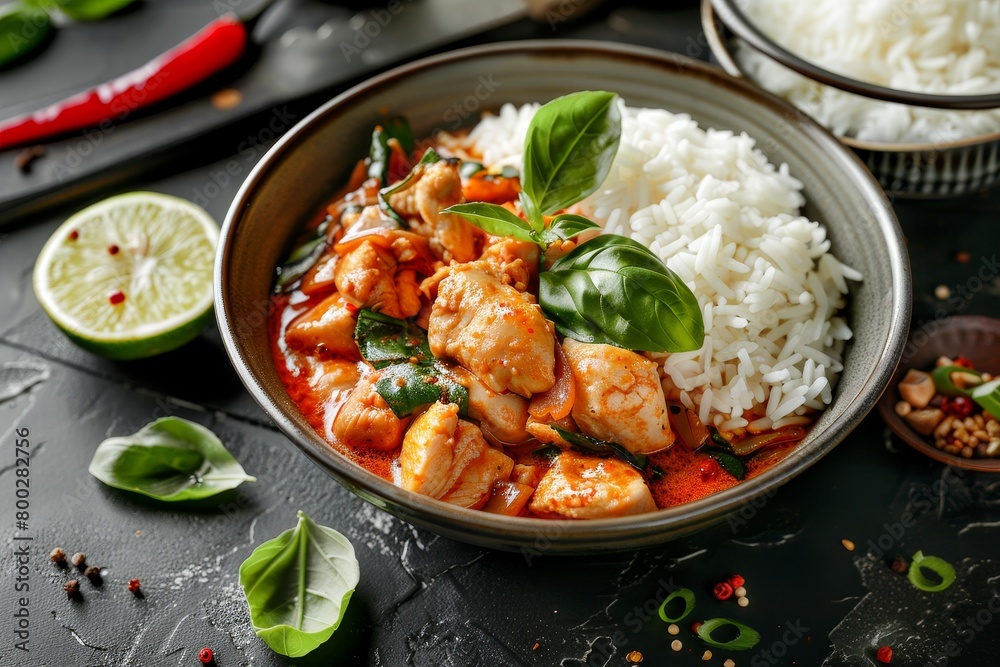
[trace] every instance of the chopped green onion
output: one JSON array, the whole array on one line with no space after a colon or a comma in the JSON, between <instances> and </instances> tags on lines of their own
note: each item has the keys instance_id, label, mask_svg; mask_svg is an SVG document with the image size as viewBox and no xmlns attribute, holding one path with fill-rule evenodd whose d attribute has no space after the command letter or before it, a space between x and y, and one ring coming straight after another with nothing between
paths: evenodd
<instances>
[{"instance_id":1,"label":"chopped green onion","mask_svg":"<svg viewBox=\"0 0 1000 667\"><path fill-rule=\"evenodd\" d=\"M660 618L666 623L678 623L688 616L693 611L695 604L695 597L693 591L686 588L682 588L669 594L660 606L658 613ZM669 604L676 598L681 598L684 603L684 606L680 614L675 617L668 616L666 609Z\"/></svg>"},{"instance_id":2,"label":"chopped green onion","mask_svg":"<svg viewBox=\"0 0 1000 667\"><path fill-rule=\"evenodd\" d=\"M732 451L732 446L728 440L717 431L713 430L710 437L713 443L720 447L723 451L730 452Z\"/></svg>"},{"instance_id":3,"label":"chopped green onion","mask_svg":"<svg viewBox=\"0 0 1000 667\"><path fill-rule=\"evenodd\" d=\"M918 589L927 592L939 592L949 588L956 578L954 567L946 561L938 557L932 556L924 556L920 550L914 554L908 574L909 581ZM920 569L924 568L934 572L941 580L938 584L928 579Z\"/></svg>"},{"instance_id":4,"label":"chopped green onion","mask_svg":"<svg viewBox=\"0 0 1000 667\"><path fill-rule=\"evenodd\" d=\"M978 371L962 366L951 365L935 368L931 375L933 381L938 392L944 395L952 397L962 395L969 395L969 390L961 388L955 385L951 377L953 373L961 373L969 376L970 380L970 384L979 384L982 382L981 375Z\"/></svg>"},{"instance_id":5,"label":"chopped green onion","mask_svg":"<svg viewBox=\"0 0 1000 667\"><path fill-rule=\"evenodd\" d=\"M739 622L724 618L715 618L704 621L697 629L696 633L705 643L714 648L728 650L747 650L753 648L760 640L760 634L755 630ZM738 632L737 638L726 642L719 642L711 638L712 632L723 626L733 626Z\"/></svg>"},{"instance_id":6,"label":"chopped green onion","mask_svg":"<svg viewBox=\"0 0 1000 667\"><path fill-rule=\"evenodd\" d=\"M971 395L972 399L986 411L995 417L1000 418L1000 378L997 378L981 385L972 390Z\"/></svg>"}]
</instances>

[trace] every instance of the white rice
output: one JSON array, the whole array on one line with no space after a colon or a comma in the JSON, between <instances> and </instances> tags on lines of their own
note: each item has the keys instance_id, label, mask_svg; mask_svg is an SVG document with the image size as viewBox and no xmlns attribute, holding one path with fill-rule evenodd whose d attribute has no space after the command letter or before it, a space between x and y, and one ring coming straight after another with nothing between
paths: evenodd
<instances>
[{"instance_id":1,"label":"white rice","mask_svg":"<svg viewBox=\"0 0 1000 667\"><path fill-rule=\"evenodd\" d=\"M846 76L900 90L945 94L966 95L1000 91L1000 0L764 0L741 3L748 17L768 36L800 57ZM839 135L865 140L891 142L946 142L1000 131L1000 109L984 111L948 111L879 102L819 84L792 71L747 46L735 51L742 69L761 86L785 98Z\"/></svg>"},{"instance_id":2,"label":"white rice","mask_svg":"<svg viewBox=\"0 0 1000 667\"><path fill-rule=\"evenodd\" d=\"M755 146L755 141L745 134L701 129L689 116L656 109L636 109L624 107L620 148L603 187L574 208L604 226L606 232L624 234L650 247L694 291L704 315L706 340L698 352L649 355L662 364L663 385L668 397L696 410L705 422L726 430L748 426L743 411L765 405L766 421L754 424L759 429L825 406L832 400L832 388L842 367L842 350L852 331L837 313L844 306L848 280L860 280L862 276L833 257L823 226L800 215L802 184L789 174L786 165L776 168ZM538 105L504 106L497 116L485 116L465 139L442 135L443 145L480 155L486 165L520 165L525 132Z\"/></svg>"}]
</instances>

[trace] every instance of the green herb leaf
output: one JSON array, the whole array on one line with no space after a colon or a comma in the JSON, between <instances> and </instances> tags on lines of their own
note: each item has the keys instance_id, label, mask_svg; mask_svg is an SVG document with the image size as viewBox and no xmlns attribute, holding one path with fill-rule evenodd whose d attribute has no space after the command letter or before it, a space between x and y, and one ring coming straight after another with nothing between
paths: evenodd
<instances>
[{"instance_id":1,"label":"green herb leaf","mask_svg":"<svg viewBox=\"0 0 1000 667\"><path fill-rule=\"evenodd\" d=\"M398 417L405 417L422 407L438 401L458 404L460 414L466 415L468 410L468 390L458 382L450 370L432 355L425 332L415 325L368 309L359 311L355 333L355 339L363 358L382 372L374 388Z\"/></svg>"},{"instance_id":2,"label":"green herb leaf","mask_svg":"<svg viewBox=\"0 0 1000 667\"><path fill-rule=\"evenodd\" d=\"M484 165L482 163L475 161L463 161L460 166L459 171L460 176L466 179L470 178L479 172L485 169Z\"/></svg>"},{"instance_id":3,"label":"green herb leaf","mask_svg":"<svg viewBox=\"0 0 1000 667\"><path fill-rule=\"evenodd\" d=\"M373 130L369 155L368 178L378 178L383 187L388 185L390 158L392 152L388 145L389 139L396 139L407 154L413 151L414 143L412 131L407 120L401 116L386 121Z\"/></svg>"},{"instance_id":4,"label":"green herb leaf","mask_svg":"<svg viewBox=\"0 0 1000 667\"><path fill-rule=\"evenodd\" d=\"M326 238L321 236L306 242L294 249L284 263L277 268L277 277L275 285L275 293L285 293L312 268L324 253L327 247Z\"/></svg>"},{"instance_id":5,"label":"green herb leaf","mask_svg":"<svg viewBox=\"0 0 1000 667\"><path fill-rule=\"evenodd\" d=\"M548 228L542 233L542 240L547 243L551 243L556 240L568 240L582 233L592 230L600 230L600 226L592 221L582 216L573 214L559 214L551 222Z\"/></svg>"},{"instance_id":6,"label":"green herb leaf","mask_svg":"<svg viewBox=\"0 0 1000 667\"><path fill-rule=\"evenodd\" d=\"M695 595L690 589L682 588L669 594L660 606L658 612L660 619L667 623L678 623L688 616L693 611L695 604ZM675 617L671 617L667 615L667 607L671 602L679 597L683 601L684 606L680 614Z\"/></svg>"},{"instance_id":7,"label":"green herb leaf","mask_svg":"<svg viewBox=\"0 0 1000 667\"><path fill-rule=\"evenodd\" d=\"M106 439L98 447L89 467L90 474L109 486L139 493L164 501L191 500L205 498L235 487L246 481L256 481L254 477L249 476L212 431L198 424L176 417L165 417L152 422L133 435Z\"/></svg>"},{"instance_id":8,"label":"green herb leaf","mask_svg":"<svg viewBox=\"0 0 1000 667\"><path fill-rule=\"evenodd\" d=\"M136 0L36 0L32 3L49 11L57 9L74 20L81 21L90 21L104 18L132 4Z\"/></svg>"},{"instance_id":9,"label":"green herb leaf","mask_svg":"<svg viewBox=\"0 0 1000 667\"><path fill-rule=\"evenodd\" d=\"M971 395L972 399L986 411L995 417L1000 418L1000 378L997 378L981 385L972 390Z\"/></svg>"},{"instance_id":10,"label":"green herb leaf","mask_svg":"<svg viewBox=\"0 0 1000 667\"><path fill-rule=\"evenodd\" d=\"M551 268L540 275L539 304L561 334L582 342L611 344L628 349L652 352L680 352L700 349L704 339L704 325L700 308L691 290L650 251L636 241L618 235L602 235L584 243L554 263Z\"/></svg>"},{"instance_id":11,"label":"green herb leaf","mask_svg":"<svg viewBox=\"0 0 1000 667\"><path fill-rule=\"evenodd\" d=\"M696 633L700 639L708 645L714 648L726 650L749 650L758 644L761 637L757 631L737 621L724 618L714 618L705 621L697 628ZM734 627L738 632L737 638L727 642L719 642L711 638L711 634L716 630L725 626Z\"/></svg>"},{"instance_id":12,"label":"green herb leaf","mask_svg":"<svg viewBox=\"0 0 1000 667\"><path fill-rule=\"evenodd\" d=\"M624 461L641 472L645 473L649 464L647 456L633 453L619 443L597 439L585 434L571 432L556 426L550 426L560 437L571 445L584 451L590 453L605 455L612 455Z\"/></svg>"},{"instance_id":13,"label":"green herb leaf","mask_svg":"<svg viewBox=\"0 0 1000 667\"><path fill-rule=\"evenodd\" d=\"M26 4L11 3L0 7L0 66L16 60L32 52L42 44L52 28L52 23L48 14L40 9Z\"/></svg>"},{"instance_id":14,"label":"green herb leaf","mask_svg":"<svg viewBox=\"0 0 1000 667\"><path fill-rule=\"evenodd\" d=\"M477 227L491 234L498 236L509 236L521 241L538 243L535 233L529 224L507 209L499 205L488 203L466 203L452 206L441 212L459 215Z\"/></svg>"},{"instance_id":15,"label":"green herb leaf","mask_svg":"<svg viewBox=\"0 0 1000 667\"><path fill-rule=\"evenodd\" d=\"M938 557L932 556L923 556L922 551L918 551L913 556L911 565L908 572L908 578L912 585L925 592L940 592L950 587L956 578L954 567L946 561ZM921 569L927 569L937 574L941 581L936 583L927 578Z\"/></svg>"},{"instance_id":16,"label":"green herb leaf","mask_svg":"<svg viewBox=\"0 0 1000 667\"><path fill-rule=\"evenodd\" d=\"M407 176L396 183L385 187L379 190L378 197L379 205L381 209L401 226L406 228L407 224L404 218L392 208L389 202L389 197L394 193L407 187L415 174L422 170L422 165L432 164L443 159L432 148L428 148L423 155L418 163L413 168Z\"/></svg>"},{"instance_id":17,"label":"green herb leaf","mask_svg":"<svg viewBox=\"0 0 1000 667\"><path fill-rule=\"evenodd\" d=\"M328 640L338 627L360 578L359 566L353 547L346 537L335 530L315 523L303 512L298 511L298 525L257 547L239 568L239 581L249 608L254 631L275 652L292 658L304 656Z\"/></svg>"},{"instance_id":18,"label":"green herb leaf","mask_svg":"<svg viewBox=\"0 0 1000 667\"><path fill-rule=\"evenodd\" d=\"M555 99L540 108L530 123L525 140L522 188L540 214L551 215L583 199L598 189L605 179L618 148L621 130L621 117L616 93L601 91L582 91Z\"/></svg>"},{"instance_id":19,"label":"green herb leaf","mask_svg":"<svg viewBox=\"0 0 1000 667\"><path fill-rule=\"evenodd\" d=\"M714 449L705 448L702 451L717 461L722 468L729 474L738 480L742 481L746 475L746 469L745 465L741 460L731 453Z\"/></svg>"}]
</instances>

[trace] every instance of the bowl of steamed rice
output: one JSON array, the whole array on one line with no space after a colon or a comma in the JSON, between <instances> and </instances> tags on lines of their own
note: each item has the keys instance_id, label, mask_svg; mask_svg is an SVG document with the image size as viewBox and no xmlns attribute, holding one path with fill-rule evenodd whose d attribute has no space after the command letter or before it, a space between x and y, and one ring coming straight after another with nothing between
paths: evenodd
<instances>
[{"instance_id":1,"label":"bowl of steamed rice","mask_svg":"<svg viewBox=\"0 0 1000 667\"><path fill-rule=\"evenodd\" d=\"M746 78L786 100L830 130L859 154L889 194L907 197L956 197L995 186L1000 178L1000 3L939 0L928 2L889 0L821 0L805 3L794 0L756 0L746 3L702 0L702 25L713 53L727 73Z\"/></svg>"},{"instance_id":2,"label":"bowl of steamed rice","mask_svg":"<svg viewBox=\"0 0 1000 667\"><path fill-rule=\"evenodd\" d=\"M532 552L586 552L639 547L669 540L711 525L809 468L841 441L875 405L900 357L910 318L909 267L901 232L885 195L854 154L788 104L718 70L673 54L619 45L564 41L497 44L443 54L393 70L343 93L310 115L273 147L245 182L228 215L216 265L217 313L227 350L248 389L285 434L330 475L365 499L407 521L452 538L502 549ZM524 169L525 136L541 103L585 90L613 92L620 121L620 143L601 186L566 210L596 222L603 235L618 234L642 245L684 282L696 299L704 330L704 344L684 353L644 353L642 363L655 370L665 400L723 439L800 428L797 441L759 464L749 463L740 482L727 469L693 495L673 463L691 460L682 434L665 454L654 489L655 507L593 515L545 514L531 505L515 514L450 503L402 488L397 476L382 474L324 435L322 414L313 420L299 393L289 383L282 311L307 298L295 292L274 297L275 272L306 225L364 168L373 126L404 115L425 147L432 145L445 160L438 171L471 162L481 163L487 178L516 178Z\"/></svg>"}]
</instances>

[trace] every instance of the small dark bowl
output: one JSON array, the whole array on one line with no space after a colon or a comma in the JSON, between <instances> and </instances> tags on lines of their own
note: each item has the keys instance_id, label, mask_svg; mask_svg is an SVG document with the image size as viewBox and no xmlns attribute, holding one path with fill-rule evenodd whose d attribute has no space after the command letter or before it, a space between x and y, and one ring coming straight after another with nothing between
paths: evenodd
<instances>
[{"instance_id":1,"label":"small dark bowl","mask_svg":"<svg viewBox=\"0 0 1000 667\"><path fill-rule=\"evenodd\" d=\"M661 51L594 42L542 41L490 45L443 54L390 71L339 95L291 129L264 157L245 181L226 218L215 267L216 311L227 352L251 394L287 436L330 475L363 498L405 520L452 538L497 548L541 553L605 551L653 545L705 528L807 469L835 447L875 405L902 352L910 317L910 273L901 231L886 197L856 157L819 126L773 96L702 63ZM406 114L419 137L440 129L458 129L464 116L470 124L483 110L542 101L587 88L617 91L630 104L688 113L703 126L748 133L775 164L785 162L806 188L804 214L825 224L836 256L864 274L864 282L852 286L847 315L856 337L845 353L844 367L831 405L793 453L762 474L735 487L694 502L638 516L574 522L503 516L456 507L400 488L362 468L329 446L310 426L284 388L272 361L266 323L274 271L300 227L345 182L357 159L367 153L372 126L389 115Z\"/></svg>"},{"instance_id":2,"label":"small dark bowl","mask_svg":"<svg viewBox=\"0 0 1000 667\"><path fill-rule=\"evenodd\" d=\"M996 375L1000 373L1000 320L981 316L958 316L941 321L934 321L913 332L906 347L898 368L878 405L880 415L893 432L916 450L938 461L960 468L989 472L1000 472L1000 458L966 458L948 453L936 448L928 438L913 430L906 421L895 412L894 407L901 399L898 390L898 383L910 368L927 371L933 369L937 358L944 356L952 358L963 356L970 360L976 369Z\"/></svg>"}]
</instances>

